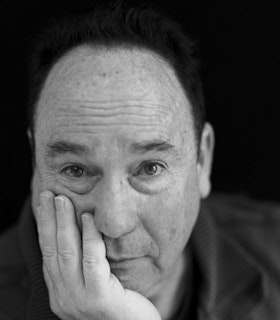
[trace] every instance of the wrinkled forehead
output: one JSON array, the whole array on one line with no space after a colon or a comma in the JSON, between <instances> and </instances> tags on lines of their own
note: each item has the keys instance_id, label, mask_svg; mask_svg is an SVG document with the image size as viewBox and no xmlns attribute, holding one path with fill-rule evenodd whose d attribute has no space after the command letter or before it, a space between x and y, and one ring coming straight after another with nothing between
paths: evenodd
<instances>
[{"instance_id":1,"label":"wrinkled forehead","mask_svg":"<svg viewBox=\"0 0 280 320\"><path fill-rule=\"evenodd\" d=\"M81 104L94 102L98 109L98 102L102 103L102 108L106 108L106 102L109 108L114 104L125 102L139 102L139 105L144 104L154 105L156 108L160 108L172 118L172 125L176 127L187 127L192 128L193 124L190 105L173 69L165 60L154 53L146 50L122 48L111 48L82 46L72 50L60 59L54 66L50 72L46 80L39 99L35 124L36 125L38 115L43 119L56 113L59 108L69 108L69 111Z\"/></svg>"}]
</instances>

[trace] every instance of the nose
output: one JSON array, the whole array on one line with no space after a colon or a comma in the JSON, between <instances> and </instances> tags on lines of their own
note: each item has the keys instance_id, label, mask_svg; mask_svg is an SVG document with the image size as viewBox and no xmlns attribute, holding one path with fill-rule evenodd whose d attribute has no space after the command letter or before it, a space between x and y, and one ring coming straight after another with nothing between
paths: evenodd
<instances>
[{"instance_id":1,"label":"nose","mask_svg":"<svg viewBox=\"0 0 280 320\"><path fill-rule=\"evenodd\" d=\"M116 239L133 231L136 227L138 219L136 209L136 205L128 185L127 187L120 179L115 178L111 178L104 182L98 187L100 188L96 194L94 218L96 226L100 232L104 234L107 237Z\"/></svg>"}]
</instances>

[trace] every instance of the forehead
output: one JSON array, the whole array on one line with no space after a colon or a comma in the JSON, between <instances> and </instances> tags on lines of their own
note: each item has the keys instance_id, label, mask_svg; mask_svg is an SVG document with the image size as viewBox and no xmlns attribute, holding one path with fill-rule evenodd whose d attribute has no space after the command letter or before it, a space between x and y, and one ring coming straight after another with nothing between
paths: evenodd
<instances>
[{"instance_id":1,"label":"forehead","mask_svg":"<svg viewBox=\"0 0 280 320\"><path fill-rule=\"evenodd\" d=\"M116 113L125 110L140 116L146 115L152 118L156 118L170 128L192 128L192 118L188 101L174 71L167 62L152 52L138 49L116 48L95 48L85 46L74 49L60 59L54 66L47 77L38 102L35 127L47 129L49 123L45 120L53 118L52 122L56 122L57 115L63 114L73 118L84 113L88 115L90 110L95 114L102 111Z\"/></svg>"}]
</instances>

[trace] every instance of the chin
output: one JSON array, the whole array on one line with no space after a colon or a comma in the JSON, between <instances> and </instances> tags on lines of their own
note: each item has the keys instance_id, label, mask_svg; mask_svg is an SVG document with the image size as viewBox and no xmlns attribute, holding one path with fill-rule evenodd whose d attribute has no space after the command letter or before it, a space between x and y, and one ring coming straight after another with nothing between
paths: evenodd
<instances>
[{"instance_id":1,"label":"chin","mask_svg":"<svg viewBox=\"0 0 280 320\"><path fill-rule=\"evenodd\" d=\"M149 259L134 259L136 260L127 261L119 263L110 262L111 271L117 278L125 289L128 289L139 293L150 299L151 297L155 295L155 291L156 285L159 281L159 270L153 265Z\"/></svg>"}]
</instances>

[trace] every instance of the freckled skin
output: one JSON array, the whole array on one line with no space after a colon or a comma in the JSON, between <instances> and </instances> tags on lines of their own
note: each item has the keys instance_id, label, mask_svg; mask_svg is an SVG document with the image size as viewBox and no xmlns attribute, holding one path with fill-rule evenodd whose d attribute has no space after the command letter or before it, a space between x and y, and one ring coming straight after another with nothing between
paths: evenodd
<instances>
[{"instance_id":1,"label":"freckled skin","mask_svg":"<svg viewBox=\"0 0 280 320\"><path fill-rule=\"evenodd\" d=\"M137 49L131 50L120 48L108 50L103 48L78 47L60 59L50 72L38 102L35 125L36 157L36 165L34 169L32 202L34 213L39 203L39 193L45 190L50 190L56 194L66 195L73 203L76 211L77 223L81 226L80 217L83 212L93 212L96 226L103 235L108 255L119 257L142 257L121 269L112 269L124 287L134 290L155 301L160 300L163 293L167 294L176 288L182 274L183 264L182 252L189 238L198 214L201 191L193 124L189 103L172 69L164 60L149 52ZM47 158L45 149L47 144L60 139L87 145L91 149L88 156L66 155L54 160ZM139 142L154 139L167 140L177 147L178 155L153 152L142 155L131 154L129 148L130 142ZM168 166L162 173L149 179L135 175L136 169L142 161L158 160L163 162ZM61 172L68 163L83 165L92 175L81 179L71 179ZM98 175L92 174L98 171Z\"/></svg>"}]
</instances>

